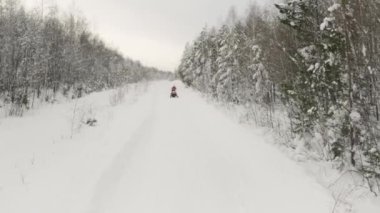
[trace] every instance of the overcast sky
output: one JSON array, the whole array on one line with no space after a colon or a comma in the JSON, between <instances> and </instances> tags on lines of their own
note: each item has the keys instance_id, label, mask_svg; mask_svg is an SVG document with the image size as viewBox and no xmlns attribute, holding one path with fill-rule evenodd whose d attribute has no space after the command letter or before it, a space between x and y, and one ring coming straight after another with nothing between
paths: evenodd
<instances>
[{"instance_id":1,"label":"overcast sky","mask_svg":"<svg viewBox=\"0 0 380 213\"><path fill-rule=\"evenodd\" d=\"M221 23L225 18L231 6L235 6L238 12L242 14L250 3L255 0L23 0L28 7L39 7L43 1L46 8L53 4L57 4L62 10L67 11L73 8L79 9L87 19L92 30L102 38L112 47L118 49L122 54L136 60L140 60L144 65L153 66L160 69L173 71L179 63L186 42L192 41L198 34L205 25L212 26ZM257 0L266 3L274 0Z\"/></svg>"}]
</instances>

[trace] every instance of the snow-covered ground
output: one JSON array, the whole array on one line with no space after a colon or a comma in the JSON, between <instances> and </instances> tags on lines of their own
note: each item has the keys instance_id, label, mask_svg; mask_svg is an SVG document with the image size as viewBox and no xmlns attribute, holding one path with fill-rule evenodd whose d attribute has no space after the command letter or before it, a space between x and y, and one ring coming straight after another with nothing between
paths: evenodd
<instances>
[{"instance_id":1,"label":"snow-covered ground","mask_svg":"<svg viewBox=\"0 0 380 213\"><path fill-rule=\"evenodd\" d=\"M109 97L115 95L115 90L91 95L80 100L61 104L50 105L29 113L22 118L8 118L0 120L0 213L116 213L120 212L147 213L191 213L255 212L270 213L316 213L333 212L335 201L328 190L317 183L316 179L275 147L265 142L266 138L258 131L254 131L240 125L202 99L198 94L177 83L180 99L169 99L169 93L172 82L157 82L151 84L145 93L139 89L129 89L124 102L116 106L111 106ZM358 213L379 212L376 202L367 202L356 207ZM98 123L94 128L82 123L90 119L98 119Z\"/></svg>"}]
</instances>

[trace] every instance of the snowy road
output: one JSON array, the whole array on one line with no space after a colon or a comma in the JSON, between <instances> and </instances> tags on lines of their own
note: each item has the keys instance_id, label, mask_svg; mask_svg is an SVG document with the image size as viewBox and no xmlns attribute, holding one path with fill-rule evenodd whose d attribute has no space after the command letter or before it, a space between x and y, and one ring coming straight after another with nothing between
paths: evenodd
<instances>
[{"instance_id":1,"label":"snowy road","mask_svg":"<svg viewBox=\"0 0 380 213\"><path fill-rule=\"evenodd\" d=\"M159 82L150 86L147 92L134 104L120 106L109 124L92 131L87 131L81 140L85 140L75 153L71 153L69 157L62 157L53 168L43 167L43 172L30 172L29 184L23 197L18 195L22 190L0 189L0 198L7 198L6 202L0 202L0 212L30 212L49 213L53 212L78 213L224 213L327 213L332 211L333 201L327 190L318 185L314 179L310 177L294 162L288 159L274 147L266 143L260 135L236 124L201 98L194 92L178 84L180 99L169 99L170 82ZM25 205L24 209L16 205L17 200ZM10 191L12 196L7 196Z\"/></svg>"},{"instance_id":2,"label":"snowy road","mask_svg":"<svg viewBox=\"0 0 380 213\"><path fill-rule=\"evenodd\" d=\"M126 141L125 146L111 164L109 169L105 171L94 196L89 213L117 212L151 213L155 212L170 213L208 213L239 212L296 213L313 212L318 213L331 212L331 201L328 197L328 193L307 176L292 162L287 159L280 153L268 145L259 137L238 126L218 112L190 90L179 87L181 99L175 100L168 99L168 89L171 84L163 83L156 86L150 90L152 99L144 121L133 135ZM115 181L112 190L108 190L109 181Z\"/></svg>"}]
</instances>

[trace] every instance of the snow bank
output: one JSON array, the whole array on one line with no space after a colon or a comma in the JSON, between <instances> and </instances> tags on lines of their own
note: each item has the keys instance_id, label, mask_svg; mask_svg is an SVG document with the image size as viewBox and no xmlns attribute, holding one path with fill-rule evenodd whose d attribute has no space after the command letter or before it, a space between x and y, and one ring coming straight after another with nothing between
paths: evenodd
<instances>
[{"instance_id":1,"label":"snow bank","mask_svg":"<svg viewBox=\"0 0 380 213\"><path fill-rule=\"evenodd\" d=\"M102 213L106 212L161 213L213 213L236 212L295 213L300 212L317 213L332 212L334 207L338 205L335 213L350 212L350 206L344 204L347 199L340 199L346 192L344 181L334 184L331 191L344 193L331 193L321 185L331 184L341 174L323 164L316 166L316 162L302 157L302 150L293 155L295 147L278 146L299 162L294 162L265 140L273 143L289 136L286 118L280 108L273 114L268 113L262 108L248 112L231 107L230 113L240 113L240 121L248 121L246 116L251 116L263 124L274 126L281 129L282 135L276 135L272 130L240 124L205 100L197 93L176 81L180 99L169 99L169 92L173 82L159 82L146 86L137 85L127 89L124 96L117 90L93 94L77 101L46 106L40 109L30 112L22 118L8 118L1 120L0 127L0 212L19 213ZM364 198L355 207L357 213L369 212L377 208L376 201L368 203ZM89 117L98 121L96 126L89 126L84 123ZM316 173L325 178L316 179ZM341 179L349 179L349 174Z\"/></svg>"},{"instance_id":2,"label":"snow bank","mask_svg":"<svg viewBox=\"0 0 380 213\"><path fill-rule=\"evenodd\" d=\"M380 199L374 199L370 200L366 200L361 202L359 202L354 206L354 212L359 213L379 213L380 211Z\"/></svg>"},{"instance_id":3,"label":"snow bank","mask_svg":"<svg viewBox=\"0 0 380 213\"><path fill-rule=\"evenodd\" d=\"M144 93L146 85L131 85L127 89L125 100L120 106L111 107L110 100L115 91L108 91L92 94L81 99L58 104L49 104L28 112L21 118L9 117L0 119L0 212L15 213L27 212L32 213L51 213L84 212L91 196L93 187L97 181L96 177L103 172L109 160L123 143L114 139L111 147L108 140L113 137L108 135L111 129L122 129L127 136L128 132L133 130L133 124L120 124L120 126L114 126L124 108L137 101L138 96ZM94 118L99 122L93 128L85 124L86 118ZM138 118L133 121L139 123Z\"/></svg>"},{"instance_id":4,"label":"snow bank","mask_svg":"<svg viewBox=\"0 0 380 213\"><path fill-rule=\"evenodd\" d=\"M232 104L218 103L211 99L208 101L217 107L221 111L229 116L233 120L245 126L252 131L262 135L266 142L274 145L291 159L298 163L303 169L321 185L330 191L331 195L334 199L334 213L364 213L373 211L380 212L380 207L376 204L380 202L380 198L376 199L369 189L366 181L363 176L355 172L346 171L342 171L339 162L329 162L321 158L324 154L324 150L317 148L321 142L318 138L317 134L315 138L311 138L307 140L298 138L294 139L290 129L290 122L288 118L287 113L284 107L279 105L275 107L271 113L268 108L258 105L241 106ZM305 146L315 146L314 150L320 150L319 153L311 153ZM361 120L354 111L350 116L356 121Z\"/></svg>"}]
</instances>

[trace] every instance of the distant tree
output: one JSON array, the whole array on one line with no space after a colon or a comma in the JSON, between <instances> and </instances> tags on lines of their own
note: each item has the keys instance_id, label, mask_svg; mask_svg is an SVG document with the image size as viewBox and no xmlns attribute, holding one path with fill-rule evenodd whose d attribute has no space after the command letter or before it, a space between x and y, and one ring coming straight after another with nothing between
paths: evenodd
<instances>
[{"instance_id":1,"label":"distant tree","mask_svg":"<svg viewBox=\"0 0 380 213\"><path fill-rule=\"evenodd\" d=\"M86 93L121 86L126 83L171 76L156 69L144 67L138 62L125 58L118 52L108 47L88 30L85 19L71 14L63 19L56 7L52 7L41 16L40 11L27 12L17 0L0 1L0 104L4 103L12 105L10 115L22 115L23 110L32 107L37 97L46 101L53 101L56 94L60 92L67 96L71 93L73 98L80 97Z\"/></svg>"}]
</instances>

